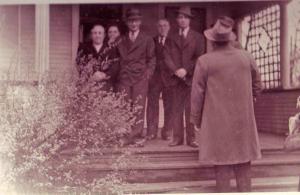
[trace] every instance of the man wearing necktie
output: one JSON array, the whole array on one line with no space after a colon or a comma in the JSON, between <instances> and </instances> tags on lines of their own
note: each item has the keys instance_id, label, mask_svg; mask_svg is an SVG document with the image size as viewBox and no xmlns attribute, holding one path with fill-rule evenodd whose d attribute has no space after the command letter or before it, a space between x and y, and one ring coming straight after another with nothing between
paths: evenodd
<instances>
[{"instance_id":1,"label":"man wearing necktie","mask_svg":"<svg viewBox=\"0 0 300 195\"><path fill-rule=\"evenodd\" d=\"M132 104L132 106L137 106L141 108L137 114L136 112L136 118L137 124L132 127L132 133L124 141L123 145L136 144L143 146L138 138L142 138L142 134L144 127L144 116L146 99L148 91L148 82L154 71L156 62L155 57L155 47L154 43L153 38L145 34L140 28L142 21L142 16L139 10L135 8L129 8L126 13L126 23L129 31L128 34L123 37L121 42L118 46L118 49L120 57L119 89L119 91L125 92L126 97Z\"/></svg>"},{"instance_id":2,"label":"man wearing necktie","mask_svg":"<svg viewBox=\"0 0 300 195\"><path fill-rule=\"evenodd\" d=\"M187 6L184 6L179 8L176 20L179 28L177 32L172 37L170 42L165 47L164 53L166 66L168 67L172 78L171 87L172 85L172 107L173 141L168 145L171 146L183 145L184 141L184 125L183 118L185 118L186 134L186 144L192 147L198 147L195 141L195 131L194 127L190 122L190 116L191 104L190 106L191 85L195 66L197 58L205 52L205 45L203 36L190 28L190 22L193 17L191 12L191 8Z\"/></svg>"},{"instance_id":3,"label":"man wearing necktie","mask_svg":"<svg viewBox=\"0 0 300 195\"><path fill-rule=\"evenodd\" d=\"M149 85L148 97L147 114L147 139L149 140L156 139L158 131L159 115L159 104L160 94L162 94L163 105L164 111L164 126L161 131L161 137L164 141L168 139L168 132L172 130L171 115L171 105L172 107L171 100L172 102L171 95L170 80L171 78L169 70L164 61L164 57L163 52L166 42L170 41L168 36L170 28L169 20L164 19L160 19L157 24L158 34L155 38L154 36L156 59L156 65L154 73L150 80Z\"/></svg>"}]
</instances>

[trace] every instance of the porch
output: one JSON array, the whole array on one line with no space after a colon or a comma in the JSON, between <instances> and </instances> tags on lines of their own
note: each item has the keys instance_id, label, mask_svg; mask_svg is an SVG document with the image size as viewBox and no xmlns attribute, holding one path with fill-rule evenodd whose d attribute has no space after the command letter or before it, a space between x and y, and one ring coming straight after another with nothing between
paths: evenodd
<instances>
[{"instance_id":1,"label":"porch","mask_svg":"<svg viewBox=\"0 0 300 195\"><path fill-rule=\"evenodd\" d=\"M212 24L219 15L228 15L235 19L238 38L242 45L255 56L261 72L264 85L264 90L255 105L255 111L261 145L263 150L263 159L253 162L254 191L297 191L300 172L300 152L285 152L282 147L288 130L288 118L296 113L296 100L300 93L299 77L300 19L299 15L289 15L296 6L297 1L278 0L274 1L246 2L225 2L157 3L137 4L144 14L146 22L142 28L154 37L156 32L154 27L158 18L166 17L173 21L174 9L181 5L190 5L199 19L192 24L194 28L201 32ZM102 20L109 16L98 14L97 9L108 9L117 10L112 20L121 20L125 9L131 4L113 4L109 6L92 2L88 4L77 4L74 0L74 4L5 5L0 7L1 14L0 43L0 75L2 81L8 81L18 86L37 85L42 81L43 75L47 75L49 79L57 80L68 74L77 75L74 64L78 43L85 40L89 23L95 20ZM143 156L147 159L127 168L137 173L127 178L129 183L126 187L128 192L148 193L161 192L212 192L214 188L214 173L212 165L198 164L198 150L186 146L168 147L168 142L159 139L147 142L144 148L128 148L136 157ZM101 178L104 174L114 170L109 166L114 154L107 154L104 158L91 157L85 165L77 165L83 176L93 178ZM63 151L64 156L72 155L72 150ZM207 41L206 48L208 52L212 49ZM163 127L163 120L161 116L159 126ZM91 7L98 8L92 12ZM264 42L259 37L269 41ZM162 117L163 110L161 108L160 113ZM4 18L10 18L9 22ZM291 18L296 18L294 22ZM3 12L6 16L2 17Z\"/></svg>"},{"instance_id":2,"label":"porch","mask_svg":"<svg viewBox=\"0 0 300 195\"><path fill-rule=\"evenodd\" d=\"M198 150L185 145L176 147L168 147L168 142L158 139L146 142L145 147L141 148L130 147L124 149L133 153L133 158L139 159L136 163L119 171L125 174L128 170L132 173L127 175L126 180L129 183L122 186L126 192L133 193L192 193L207 192L215 192L214 169L211 165L198 162ZM276 135L268 133L259 133L259 137L262 149L262 159L257 160L252 163L253 191L259 192L270 191L274 192L297 191L298 189L300 170L300 152L287 152L283 150L283 143L286 136L280 135ZM118 150L100 157L94 154L89 157L86 163L78 165L77 170L81 172L82 177L87 177L90 179L100 177L108 173L113 170L112 163L118 155ZM65 158L73 154L72 148L61 152ZM237 184L232 179L232 188Z\"/></svg>"}]
</instances>

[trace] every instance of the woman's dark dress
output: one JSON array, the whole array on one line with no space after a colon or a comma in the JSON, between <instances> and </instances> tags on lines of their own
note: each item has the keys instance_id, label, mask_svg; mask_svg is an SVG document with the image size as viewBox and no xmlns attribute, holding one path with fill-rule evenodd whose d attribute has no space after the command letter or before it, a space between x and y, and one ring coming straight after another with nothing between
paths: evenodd
<instances>
[{"instance_id":1,"label":"woman's dark dress","mask_svg":"<svg viewBox=\"0 0 300 195\"><path fill-rule=\"evenodd\" d=\"M78 84L82 86L87 86L85 85L93 83L96 85L101 86L101 90L112 90L116 81L119 71L119 56L116 48L108 45L107 43L104 43L98 53L95 48L91 42L87 42L89 43L84 43L79 46L76 61L77 68L79 75L79 80ZM108 80L106 80L95 82L90 79L97 70L103 72L110 77Z\"/></svg>"}]
</instances>

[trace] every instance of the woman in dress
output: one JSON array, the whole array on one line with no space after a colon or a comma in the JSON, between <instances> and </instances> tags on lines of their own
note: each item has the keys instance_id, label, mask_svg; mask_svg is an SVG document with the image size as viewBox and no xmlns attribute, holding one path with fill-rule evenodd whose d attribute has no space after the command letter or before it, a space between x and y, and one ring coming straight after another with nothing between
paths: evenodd
<instances>
[{"instance_id":1,"label":"woman in dress","mask_svg":"<svg viewBox=\"0 0 300 195\"><path fill-rule=\"evenodd\" d=\"M94 24L91 29L90 34L91 41L89 41L80 45L78 51L76 62L79 75L79 85L87 88L96 86L106 91L113 90L113 85L117 77L119 70L119 60L117 51L115 47L109 46L105 39L106 34L104 27L100 24Z\"/></svg>"}]
</instances>

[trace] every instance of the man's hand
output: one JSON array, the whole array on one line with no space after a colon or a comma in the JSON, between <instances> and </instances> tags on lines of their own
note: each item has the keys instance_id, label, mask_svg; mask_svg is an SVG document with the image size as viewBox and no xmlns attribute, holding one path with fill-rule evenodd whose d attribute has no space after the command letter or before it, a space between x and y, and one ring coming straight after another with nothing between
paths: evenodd
<instances>
[{"instance_id":1,"label":"man's hand","mask_svg":"<svg viewBox=\"0 0 300 195\"><path fill-rule=\"evenodd\" d=\"M94 81L98 81L107 80L108 78L108 77L104 72L98 71L94 73L92 77L93 82Z\"/></svg>"},{"instance_id":2,"label":"man's hand","mask_svg":"<svg viewBox=\"0 0 300 195\"><path fill-rule=\"evenodd\" d=\"M185 75L186 77L187 71L183 68L179 68L181 69L176 70L175 75L180 78L183 79L184 79Z\"/></svg>"},{"instance_id":3,"label":"man's hand","mask_svg":"<svg viewBox=\"0 0 300 195\"><path fill-rule=\"evenodd\" d=\"M194 125L194 128L196 132L199 132L200 131L200 127L199 127L196 125Z\"/></svg>"}]
</instances>

